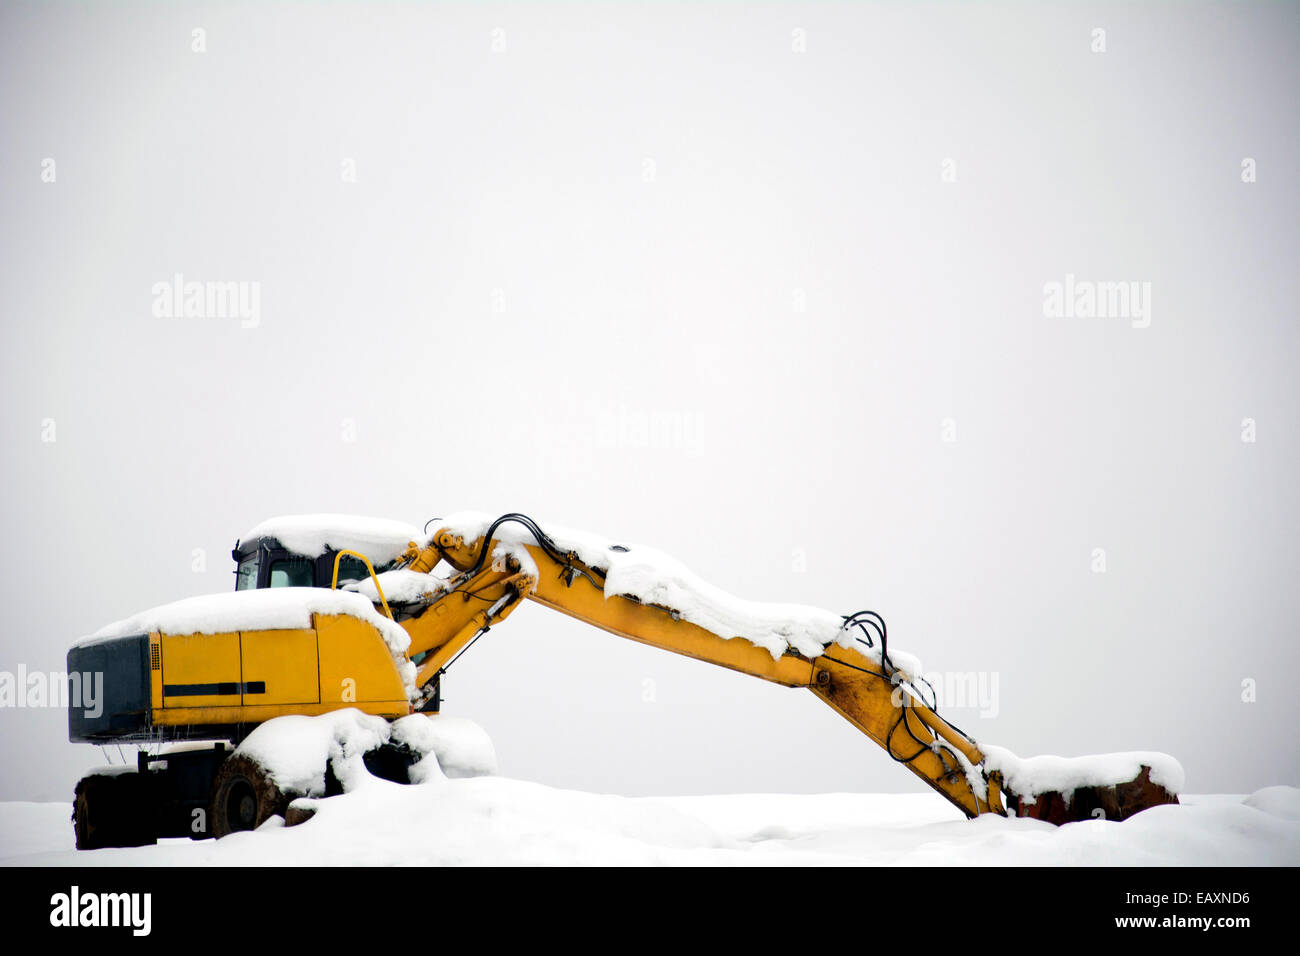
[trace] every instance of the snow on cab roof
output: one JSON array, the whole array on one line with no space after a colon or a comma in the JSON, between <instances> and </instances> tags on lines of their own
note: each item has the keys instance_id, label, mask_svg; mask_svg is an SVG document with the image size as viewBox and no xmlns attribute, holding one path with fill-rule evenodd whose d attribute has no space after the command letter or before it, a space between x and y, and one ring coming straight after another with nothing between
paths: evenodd
<instances>
[{"instance_id":1,"label":"snow on cab roof","mask_svg":"<svg viewBox=\"0 0 1300 956\"><path fill-rule=\"evenodd\" d=\"M411 542L422 540L423 534L418 528L399 521L354 515L325 513L278 516L262 522L240 537L238 550L242 550L245 543L264 537L274 537L289 551L315 558L329 550L352 550L364 554L376 565L385 564L399 557Z\"/></svg>"}]
</instances>

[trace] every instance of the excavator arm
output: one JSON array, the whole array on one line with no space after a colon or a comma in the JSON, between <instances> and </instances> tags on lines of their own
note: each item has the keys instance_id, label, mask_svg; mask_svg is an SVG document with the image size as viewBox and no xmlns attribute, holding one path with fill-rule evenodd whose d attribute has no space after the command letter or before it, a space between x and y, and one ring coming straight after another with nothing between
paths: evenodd
<instances>
[{"instance_id":1,"label":"excavator arm","mask_svg":"<svg viewBox=\"0 0 1300 956\"><path fill-rule=\"evenodd\" d=\"M1149 806L1177 801L1176 796L1150 780L1151 767L1143 765L1135 777L1022 797L1007 788L1003 769L994 767L974 740L939 715L919 676L908 673L889 658L884 620L872 611L845 616L840 634L818 654L806 654L791 646L778 653L750 641L745 634L723 636L686 619L681 609L607 588L609 568L558 543L537 524L523 515L504 515L480 534L468 536L453 526L439 527L422 548L412 545L400 564L409 572L430 573L442 560L453 570L423 611L402 622L412 638L409 654L419 667L417 682L428 698L446 666L480 634L506 617L526 598L616 635L786 686L808 689L969 817L987 813L1033 816L1059 823L1102 815L1119 820ZM514 534L500 534L507 525Z\"/></svg>"}]
</instances>

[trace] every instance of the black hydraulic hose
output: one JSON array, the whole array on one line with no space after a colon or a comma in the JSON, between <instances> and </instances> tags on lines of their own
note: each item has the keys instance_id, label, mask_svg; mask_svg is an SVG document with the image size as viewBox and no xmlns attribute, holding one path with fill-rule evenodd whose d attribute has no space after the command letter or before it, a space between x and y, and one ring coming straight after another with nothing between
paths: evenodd
<instances>
[{"instance_id":1,"label":"black hydraulic hose","mask_svg":"<svg viewBox=\"0 0 1300 956\"><path fill-rule=\"evenodd\" d=\"M869 647L873 647L867 625L873 626L879 636L881 647L881 662L887 671L898 670L888 656L887 647L887 628L883 617L876 612L869 610L862 610L843 617L845 629L856 627L868 636L866 642Z\"/></svg>"},{"instance_id":2,"label":"black hydraulic hose","mask_svg":"<svg viewBox=\"0 0 1300 956\"><path fill-rule=\"evenodd\" d=\"M870 630L874 630L880 641L880 659L886 674L878 674L826 655L827 659L866 673L886 679L892 679L891 675L898 670L887 654L887 628L883 618L879 613L869 610L862 610L843 616L845 629L856 628L866 636L860 639L870 648L874 647ZM967 740L973 740L968 733L937 713L937 694L932 684L921 675L917 675L908 683L935 716ZM891 728L886 740L886 749L895 760L908 763L919 757L919 752L906 759L899 757L892 751L892 738L901 722L907 732L918 744L922 742L911 732L910 723L904 719L906 706L903 713ZM913 681L920 681L930 689L930 699L926 700Z\"/></svg>"},{"instance_id":3,"label":"black hydraulic hose","mask_svg":"<svg viewBox=\"0 0 1300 956\"><path fill-rule=\"evenodd\" d=\"M548 555L561 564L567 564L570 556L558 547L533 519L518 513L509 513L499 517L491 523L483 536L483 545L473 566L466 570L471 576L481 570L487 559L489 545L498 527L506 522L516 522L524 525L534 537L538 544Z\"/></svg>"}]
</instances>

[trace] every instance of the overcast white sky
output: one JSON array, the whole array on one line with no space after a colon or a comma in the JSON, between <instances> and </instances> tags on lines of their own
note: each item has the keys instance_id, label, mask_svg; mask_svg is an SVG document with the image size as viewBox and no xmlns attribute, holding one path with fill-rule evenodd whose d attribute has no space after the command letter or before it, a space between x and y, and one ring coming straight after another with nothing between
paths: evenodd
<instances>
[{"instance_id":1,"label":"overcast white sky","mask_svg":"<svg viewBox=\"0 0 1300 956\"><path fill-rule=\"evenodd\" d=\"M669 551L710 581L746 597L883 613L893 641L939 673L997 675L996 717L969 706L942 709L975 737L1027 754L1163 749L1183 761L1193 793L1300 783L1294 686L1299 598L1296 259L1300 8L1290 4L567 4L51 6L5 3L0 14L0 434L4 438L1 671L61 670L72 641L145 607L234 586L228 552L237 535L272 514L337 510L421 522L456 510L513 511ZM919 782L812 696L655 651L530 605L485 637L446 679L445 711L478 720L495 739L504 773L555 785L628 794L919 789ZM64 711L0 708L0 799L66 800L97 749L67 743ZM259 284L256 318L158 316L153 287L175 277ZM1128 314L1051 316L1044 287L1077 283L1137 282Z\"/></svg>"}]
</instances>

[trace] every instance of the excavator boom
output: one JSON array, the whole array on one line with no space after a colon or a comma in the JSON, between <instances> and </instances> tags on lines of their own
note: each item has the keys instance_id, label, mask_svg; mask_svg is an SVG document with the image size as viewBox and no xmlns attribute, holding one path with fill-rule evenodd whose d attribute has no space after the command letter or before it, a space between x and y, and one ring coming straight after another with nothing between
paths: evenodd
<instances>
[{"instance_id":1,"label":"excavator boom","mask_svg":"<svg viewBox=\"0 0 1300 956\"><path fill-rule=\"evenodd\" d=\"M460 602L493 598L495 613L503 617L522 599L531 600L619 636L784 685L811 691L969 817L985 813L1029 815L1059 823L1094 817L1099 809L1108 819L1122 819L1152 805L1177 802L1176 795L1150 778L1153 767L1138 760L1131 777L1082 784L1067 792L1047 791L1023 795L1007 789L1002 762L1017 761L1018 776L1025 776L1016 757L998 747L998 760L990 760L973 739L940 716L923 680L895 664L888 651L886 625L880 615L867 611L841 617L832 640L815 649L788 645L779 652L751 641L745 633L722 634L693 622L689 610L611 587L611 564L631 557L631 549L620 545L578 546L555 538L525 515L503 515L477 534L474 519L445 524L431 535L425 548L410 550L405 557L409 570L428 574L443 560L457 572L443 600L458 592ZM465 629L421 664L418 680L422 685L436 679L451 656L495 621L491 607L476 620L480 630ZM407 623L415 647L436 646L437 637L422 638L419 618ZM692 582L682 583L680 569L667 572L681 595L692 598ZM797 632L805 616L797 613L790 629ZM712 623L714 614L696 615Z\"/></svg>"}]
</instances>

